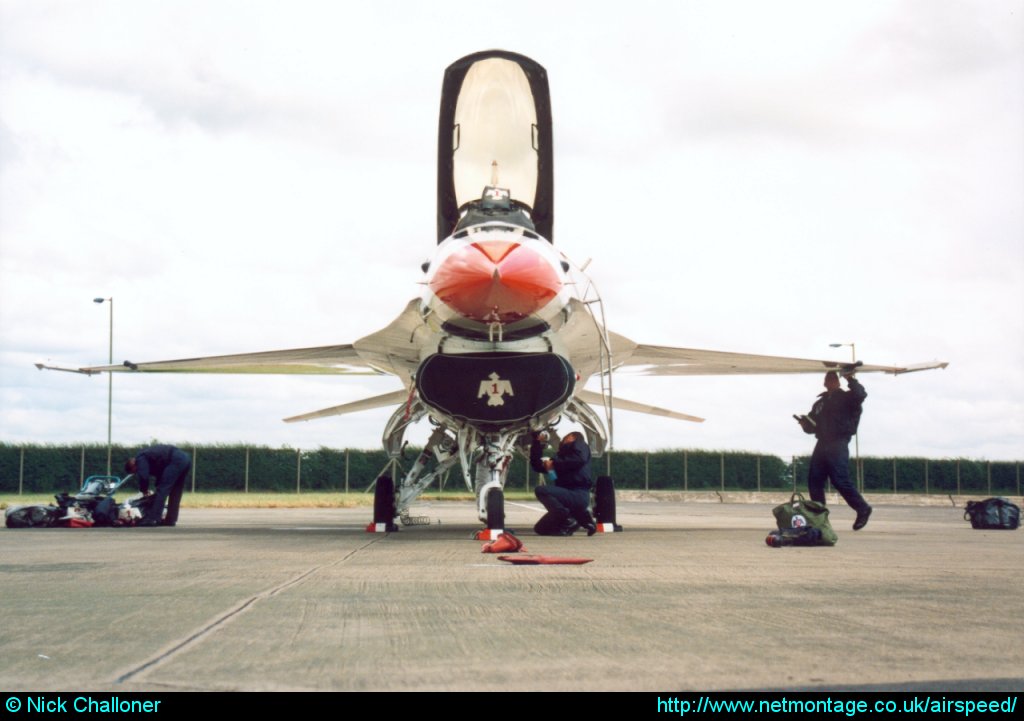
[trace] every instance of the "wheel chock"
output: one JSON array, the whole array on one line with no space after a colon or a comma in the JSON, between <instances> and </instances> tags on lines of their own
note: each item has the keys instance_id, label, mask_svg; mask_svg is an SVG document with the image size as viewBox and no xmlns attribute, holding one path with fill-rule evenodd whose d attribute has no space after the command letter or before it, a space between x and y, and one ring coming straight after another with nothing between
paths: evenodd
<instances>
[{"instance_id":1,"label":"wheel chock","mask_svg":"<svg viewBox=\"0 0 1024 721\"><path fill-rule=\"evenodd\" d=\"M506 533L501 535L495 540L484 544L481 550L482 553L505 553L526 552L525 548L520 540L514 536Z\"/></svg>"},{"instance_id":2,"label":"wheel chock","mask_svg":"<svg viewBox=\"0 0 1024 721\"><path fill-rule=\"evenodd\" d=\"M366 526L365 531L368 533L385 533L398 531L398 527L393 523L377 523L371 522Z\"/></svg>"},{"instance_id":3,"label":"wheel chock","mask_svg":"<svg viewBox=\"0 0 1024 721\"><path fill-rule=\"evenodd\" d=\"M599 533L623 532L623 527L617 524L613 523L597 523L596 525L598 534Z\"/></svg>"}]
</instances>

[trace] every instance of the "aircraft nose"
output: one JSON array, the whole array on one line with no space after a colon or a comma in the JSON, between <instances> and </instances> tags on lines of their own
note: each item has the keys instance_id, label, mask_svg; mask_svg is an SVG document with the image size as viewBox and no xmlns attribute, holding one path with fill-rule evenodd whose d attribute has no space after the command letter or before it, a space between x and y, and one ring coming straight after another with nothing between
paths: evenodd
<instances>
[{"instance_id":1,"label":"aircraft nose","mask_svg":"<svg viewBox=\"0 0 1024 721\"><path fill-rule=\"evenodd\" d=\"M488 240L471 243L448 256L428 283L434 294L452 309L464 317L482 322L513 322L534 314L559 293L562 284L559 275L546 258L529 246L513 241Z\"/></svg>"}]
</instances>

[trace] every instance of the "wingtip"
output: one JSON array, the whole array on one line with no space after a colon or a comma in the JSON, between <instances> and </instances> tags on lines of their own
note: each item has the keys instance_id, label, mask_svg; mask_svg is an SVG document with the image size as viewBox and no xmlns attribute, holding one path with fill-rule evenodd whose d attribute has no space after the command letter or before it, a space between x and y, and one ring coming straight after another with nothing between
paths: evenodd
<instances>
[{"instance_id":1,"label":"wingtip","mask_svg":"<svg viewBox=\"0 0 1024 721\"><path fill-rule=\"evenodd\" d=\"M99 374L101 371L89 368L74 368L59 366L45 364L45 363L38 362L33 364L39 371L46 370L57 371L75 373L89 376Z\"/></svg>"},{"instance_id":2,"label":"wingtip","mask_svg":"<svg viewBox=\"0 0 1024 721\"><path fill-rule=\"evenodd\" d=\"M902 368L898 368L892 371L887 371L895 376L908 373L929 370L940 369L944 370L948 367L949 362L936 362L923 363L910 365Z\"/></svg>"}]
</instances>

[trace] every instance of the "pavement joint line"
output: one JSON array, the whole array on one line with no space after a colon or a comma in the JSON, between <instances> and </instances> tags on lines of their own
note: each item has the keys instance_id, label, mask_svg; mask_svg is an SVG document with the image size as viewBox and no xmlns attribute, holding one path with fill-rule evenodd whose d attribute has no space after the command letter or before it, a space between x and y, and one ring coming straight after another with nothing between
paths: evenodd
<instances>
[{"instance_id":1,"label":"pavement joint line","mask_svg":"<svg viewBox=\"0 0 1024 721\"><path fill-rule=\"evenodd\" d=\"M534 512L540 513L544 512L542 508L537 508L536 505L530 505L516 502L506 501L506 505L514 506L530 510Z\"/></svg>"},{"instance_id":2,"label":"pavement joint line","mask_svg":"<svg viewBox=\"0 0 1024 721\"><path fill-rule=\"evenodd\" d=\"M300 574L277 585L248 598L168 649L151 658L140 665L116 678L115 683L124 683L158 666L213 632L261 600L272 597L283 591L300 583L323 568L335 566L343 563L373 543L378 542L381 538L373 538L333 562L315 566Z\"/></svg>"}]
</instances>

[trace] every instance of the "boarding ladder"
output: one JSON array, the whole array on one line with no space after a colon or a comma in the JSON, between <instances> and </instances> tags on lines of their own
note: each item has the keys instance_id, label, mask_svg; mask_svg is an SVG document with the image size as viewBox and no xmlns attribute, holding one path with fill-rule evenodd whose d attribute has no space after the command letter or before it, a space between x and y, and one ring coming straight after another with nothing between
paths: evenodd
<instances>
[{"instance_id":1,"label":"boarding ladder","mask_svg":"<svg viewBox=\"0 0 1024 721\"><path fill-rule=\"evenodd\" d=\"M585 272L592 259L588 259L581 265L577 266L563 252L562 257L572 268L573 276L570 282L576 299L588 309L598 331L598 347L600 390L608 437L606 450L608 454L606 463L610 465L610 454L614 447L614 439L613 412L614 408L612 382L613 359L602 298L594 282ZM582 279L582 283L576 280L577 275ZM598 310L595 314L594 307Z\"/></svg>"}]
</instances>

